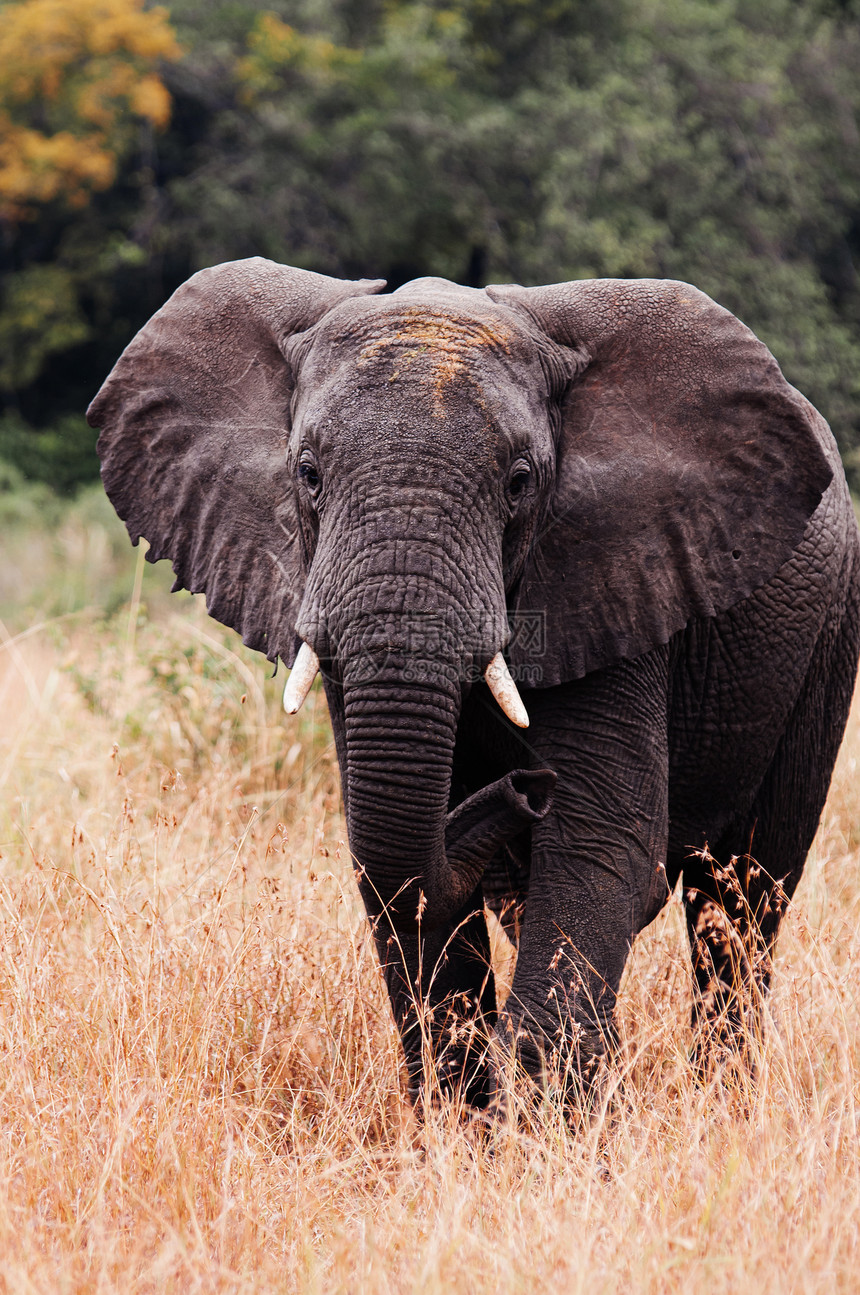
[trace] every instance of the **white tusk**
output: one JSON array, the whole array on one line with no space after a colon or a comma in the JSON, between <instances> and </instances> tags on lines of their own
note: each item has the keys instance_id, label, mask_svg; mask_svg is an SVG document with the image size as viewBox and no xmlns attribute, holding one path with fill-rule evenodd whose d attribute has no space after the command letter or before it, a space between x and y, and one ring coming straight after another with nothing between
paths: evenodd
<instances>
[{"instance_id":1,"label":"white tusk","mask_svg":"<svg viewBox=\"0 0 860 1295\"><path fill-rule=\"evenodd\" d=\"M307 643L302 643L286 684L283 700L284 711L289 714L297 713L305 701L320 667L319 658Z\"/></svg>"},{"instance_id":2,"label":"white tusk","mask_svg":"<svg viewBox=\"0 0 860 1295\"><path fill-rule=\"evenodd\" d=\"M500 651L491 661L485 672L485 679L493 695L506 716L517 726L526 729L529 725L529 717L503 657Z\"/></svg>"}]
</instances>

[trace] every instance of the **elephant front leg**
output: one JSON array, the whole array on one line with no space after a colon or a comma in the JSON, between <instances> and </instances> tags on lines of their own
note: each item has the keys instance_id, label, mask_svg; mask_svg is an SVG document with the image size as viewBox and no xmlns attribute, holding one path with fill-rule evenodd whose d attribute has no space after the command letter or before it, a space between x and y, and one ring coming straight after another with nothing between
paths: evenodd
<instances>
[{"instance_id":1,"label":"elephant front leg","mask_svg":"<svg viewBox=\"0 0 860 1295\"><path fill-rule=\"evenodd\" d=\"M665 868L668 827L668 771L666 713L667 656L663 650L529 698L536 756L559 775L552 810L532 831L532 865L521 944L511 993L502 1013L497 1033L506 1052L514 1050L519 1064L539 1084L556 1073L567 1090L588 1091L613 1035L613 1010L624 966L635 935L655 916L669 895Z\"/></svg>"},{"instance_id":2,"label":"elephant front leg","mask_svg":"<svg viewBox=\"0 0 860 1295\"><path fill-rule=\"evenodd\" d=\"M428 931L399 932L384 918L377 919L374 930L378 951L406 1061L410 1098L420 1108L428 1096L462 1097L471 1106L482 1109L488 1103L491 1085L487 1056L489 1039L496 1023L496 997L482 893L479 887L448 925Z\"/></svg>"}]
</instances>

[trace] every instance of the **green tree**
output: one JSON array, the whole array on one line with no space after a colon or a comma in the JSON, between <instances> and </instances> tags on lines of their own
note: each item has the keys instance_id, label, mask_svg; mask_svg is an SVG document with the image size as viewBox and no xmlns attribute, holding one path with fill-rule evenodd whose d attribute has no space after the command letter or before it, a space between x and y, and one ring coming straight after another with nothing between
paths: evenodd
<instances>
[{"instance_id":1,"label":"green tree","mask_svg":"<svg viewBox=\"0 0 860 1295\"><path fill-rule=\"evenodd\" d=\"M66 379L89 345L95 352L115 302L111 284L141 249L115 226L116 215L128 206L129 160L170 118L170 96L158 73L162 60L178 59L181 51L163 9L144 9L143 0L21 0L0 4L0 224L3 276L0 286L0 396L16 413L3 423L0 454L14 458L25 471L66 487L95 470L92 437L80 413L79 385ZM21 409L37 421L56 422L64 409L78 404L78 415L61 421L65 445L52 434L33 439L33 452L27 453ZM130 187L145 189L144 176ZM110 210L110 233L102 216ZM56 376L50 372L53 359L59 364Z\"/></svg>"},{"instance_id":2,"label":"green tree","mask_svg":"<svg viewBox=\"0 0 860 1295\"><path fill-rule=\"evenodd\" d=\"M827 414L860 481L860 148L860 11L852 0L270 0L174 0L169 18L185 54L138 67L140 76L159 75L174 109L162 133L119 94L114 179L76 210L56 198L34 205L34 218L7 226L5 298L14 324L0 329L7 356L0 384L13 364L23 385L11 393L28 419L47 423L61 410L84 405L124 343L173 287L201 265L254 253L335 274L387 276L392 286L420 274L440 274L478 285L490 281L548 282L583 276L657 275L690 279L735 311L770 344L787 373ZM157 14L133 5L140 20Z\"/></svg>"}]
</instances>

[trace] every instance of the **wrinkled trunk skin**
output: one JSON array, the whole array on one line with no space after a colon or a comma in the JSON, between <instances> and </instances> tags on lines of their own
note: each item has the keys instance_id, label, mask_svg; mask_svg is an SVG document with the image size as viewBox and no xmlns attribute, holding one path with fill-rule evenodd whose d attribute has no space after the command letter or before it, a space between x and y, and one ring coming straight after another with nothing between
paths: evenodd
<instances>
[{"instance_id":1,"label":"wrinkled trunk skin","mask_svg":"<svg viewBox=\"0 0 860 1295\"><path fill-rule=\"evenodd\" d=\"M430 483L417 495L406 486L394 503L388 490L370 506L371 484L362 497L361 527L338 531L342 519L351 515L346 506L330 510L310 574L298 630L328 666L326 688L336 736L351 850L406 1055L411 1095L417 1101L425 1091L459 1093L473 1106L486 1105L492 1085L485 1053L496 1022L495 990L480 880L486 864L503 843L548 811L553 775L519 771L486 788L450 813L452 764L466 670L483 670L505 641L506 615L500 556L489 551L468 517L445 519L441 504L423 538L408 534L417 517L426 515ZM424 624L435 626L432 641L422 639ZM428 1058L434 1073L424 1076Z\"/></svg>"},{"instance_id":2,"label":"wrinkled trunk skin","mask_svg":"<svg viewBox=\"0 0 860 1295\"><path fill-rule=\"evenodd\" d=\"M435 924L442 909L453 907L446 894L444 839L459 700L453 686L443 689L403 681L403 670L387 671L378 678L351 686L348 669L344 682L347 755L346 785L351 850L367 873L369 911L385 904L404 926L417 917L422 893L427 924Z\"/></svg>"},{"instance_id":3,"label":"wrinkled trunk skin","mask_svg":"<svg viewBox=\"0 0 860 1295\"><path fill-rule=\"evenodd\" d=\"M467 1099L472 1105L485 1105L490 1081L483 1058L487 1035L496 1024L495 990L480 884L475 884L459 904L446 884L445 832L460 685L443 687L404 683L402 670L350 687L347 669L344 690L347 769L345 779L350 844L406 1058L411 1096L416 1102L427 1089L450 1090L463 1080ZM436 1075L424 1076L427 1057L432 1055Z\"/></svg>"},{"instance_id":4,"label":"wrinkled trunk skin","mask_svg":"<svg viewBox=\"0 0 860 1295\"><path fill-rule=\"evenodd\" d=\"M345 689L346 790L350 844L404 1049L413 1101L426 1090L451 1094L459 1090L471 1106L485 1107L492 1085L485 1053L497 1014L489 942L479 878L496 849L548 810L554 775L521 771L505 777L448 814L451 770L460 688L439 689L417 684L405 687L401 673ZM433 1076L424 1075L428 1058L432 1058Z\"/></svg>"}]
</instances>

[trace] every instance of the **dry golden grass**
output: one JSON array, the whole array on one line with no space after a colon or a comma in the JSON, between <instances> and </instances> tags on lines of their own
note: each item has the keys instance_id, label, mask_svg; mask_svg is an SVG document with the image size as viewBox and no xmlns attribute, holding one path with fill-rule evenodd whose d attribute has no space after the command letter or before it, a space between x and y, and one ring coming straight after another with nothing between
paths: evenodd
<instances>
[{"instance_id":1,"label":"dry golden grass","mask_svg":"<svg viewBox=\"0 0 860 1295\"><path fill-rule=\"evenodd\" d=\"M860 1270L858 1105L860 1069L859 707L854 715L806 877L784 924L759 1083L744 1094L696 1086L688 1064L690 975L679 905L674 900L635 948L620 1000L621 1061L603 1107L588 1127L572 1133L550 1106L488 1149L443 1111L420 1134L403 1099L398 1044L349 867L334 758L320 695L293 722L279 714L280 681L187 598L153 620L122 610L109 620L78 612L6 644L0 656L3 733L0 749L0 1290L12 1292L523 1291L855 1291ZM497 932L499 962L511 961Z\"/></svg>"}]
</instances>

